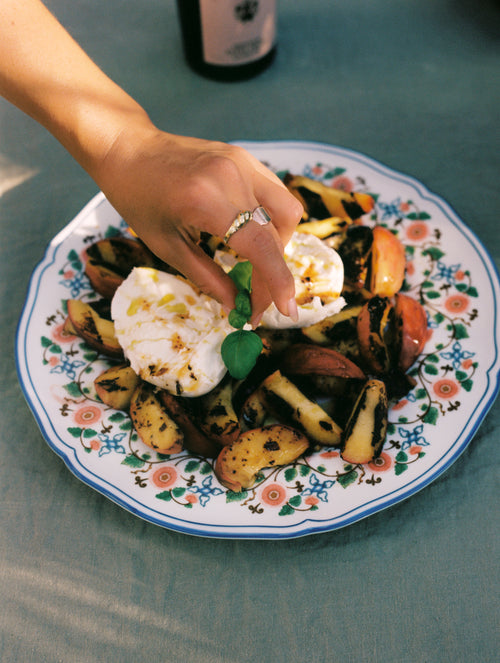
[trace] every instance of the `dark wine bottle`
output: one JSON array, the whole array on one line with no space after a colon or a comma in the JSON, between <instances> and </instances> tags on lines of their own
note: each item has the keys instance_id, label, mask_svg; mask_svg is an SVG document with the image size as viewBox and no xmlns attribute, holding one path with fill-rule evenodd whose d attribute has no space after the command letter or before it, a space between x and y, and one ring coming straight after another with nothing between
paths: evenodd
<instances>
[{"instance_id":1,"label":"dark wine bottle","mask_svg":"<svg viewBox=\"0 0 500 663\"><path fill-rule=\"evenodd\" d=\"M226 81L242 80L255 76L269 66L276 54L276 0L177 0L185 57L190 66L197 72L212 79Z\"/></svg>"}]
</instances>

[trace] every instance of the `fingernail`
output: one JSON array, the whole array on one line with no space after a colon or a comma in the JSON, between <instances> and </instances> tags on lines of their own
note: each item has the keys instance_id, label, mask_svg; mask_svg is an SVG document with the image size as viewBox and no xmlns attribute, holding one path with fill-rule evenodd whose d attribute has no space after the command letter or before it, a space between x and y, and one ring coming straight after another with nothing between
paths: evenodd
<instances>
[{"instance_id":1,"label":"fingernail","mask_svg":"<svg viewBox=\"0 0 500 663\"><path fill-rule=\"evenodd\" d=\"M263 316L263 313L259 313L251 322L251 325L253 329L256 329L260 323Z\"/></svg>"},{"instance_id":2,"label":"fingernail","mask_svg":"<svg viewBox=\"0 0 500 663\"><path fill-rule=\"evenodd\" d=\"M298 322L299 318L298 308L297 305L296 301L294 297L292 297L288 302L288 316L291 318L294 323Z\"/></svg>"}]
</instances>

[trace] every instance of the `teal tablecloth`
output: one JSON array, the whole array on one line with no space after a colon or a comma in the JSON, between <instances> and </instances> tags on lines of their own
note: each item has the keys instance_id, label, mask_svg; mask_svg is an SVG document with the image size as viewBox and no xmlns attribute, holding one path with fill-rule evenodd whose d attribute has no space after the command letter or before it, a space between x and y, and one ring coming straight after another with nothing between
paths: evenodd
<instances>
[{"instance_id":1,"label":"teal tablecloth","mask_svg":"<svg viewBox=\"0 0 500 663\"><path fill-rule=\"evenodd\" d=\"M44 442L18 384L13 351L16 328L31 273L49 240L96 194L96 186L45 131L4 102L0 104L0 267L2 360L0 364L0 660L4 662L79 662L225 663L327 661L343 662L486 663L498 660L498 473L500 408L495 403L467 450L445 474L412 498L342 530L288 541L240 541L205 539L171 532L140 520L77 480ZM280 3L279 52L273 67L252 81L228 85L205 80L192 73L183 62L175 5L171 0L52 1L48 4L94 59L145 106L157 124L172 132L225 140L297 139L319 141L356 149L416 178L446 199L488 248L498 266L500 254L499 211L500 11L494 0L321 1L284 0Z\"/></svg>"}]
</instances>

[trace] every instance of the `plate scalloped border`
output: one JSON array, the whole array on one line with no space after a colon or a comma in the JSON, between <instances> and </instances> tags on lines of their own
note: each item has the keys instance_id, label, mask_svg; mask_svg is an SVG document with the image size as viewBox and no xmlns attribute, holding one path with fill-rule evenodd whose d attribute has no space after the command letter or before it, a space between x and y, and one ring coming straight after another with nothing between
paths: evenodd
<instances>
[{"instance_id":1,"label":"plate scalloped border","mask_svg":"<svg viewBox=\"0 0 500 663\"><path fill-rule=\"evenodd\" d=\"M422 473L385 494L359 504L336 516L315 519L311 514L291 524L215 524L181 518L147 506L83 465L74 448L57 433L37 389L27 355L27 342L33 313L45 271L56 262L58 252L67 240L91 213L100 208L119 221L119 217L109 204L102 193L98 193L50 242L43 257L32 273L24 306L18 324L15 353L18 376L25 398L47 443L62 459L70 471L82 481L125 509L151 523L180 532L212 538L255 539L288 539L342 528L410 497L440 476L461 455L472 439L494 401L500 387L500 361L498 347L500 332L497 304L500 300L500 278L496 267L486 248L443 198L427 189L420 181L390 168L362 153L345 148L317 142L297 141L235 141L264 161L276 162L278 153L299 153L304 164L307 154L317 161L324 157L347 161L393 182L413 190L423 200L435 206L474 249L484 268L493 301L493 314L492 325L494 352L490 365L484 371L485 386L475 408L465 420L458 435L435 462Z\"/></svg>"}]
</instances>

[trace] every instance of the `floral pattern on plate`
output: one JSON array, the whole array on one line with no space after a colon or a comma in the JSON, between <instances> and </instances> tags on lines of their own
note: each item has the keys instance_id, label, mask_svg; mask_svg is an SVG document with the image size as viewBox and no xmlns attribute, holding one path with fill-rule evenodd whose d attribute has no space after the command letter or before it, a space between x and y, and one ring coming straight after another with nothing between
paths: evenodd
<instances>
[{"instance_id":1,"label":"floral pattern on plate","mask_svg":"<svg viewBox=\"0 0 500 663\"><path fill-rule=\"evenodd\" d=\"M252 488L237 494L222 487L214 475L213 461L186 452L170 456L161 455L144 446L133 429L128 414L105 406L94 392L93 381L110 363L79 339L65 332L66 299L80 297L91 301L95 296L83 271L85 247L103 236L126 233L125 224L100 194L54 240L34 274L19 329L17 349L20 378L28 400L49 443L79 477L115 501L152 522L181 531L210 536L283 538L338 528L411 495L439 475L465 448L496 394L498 386L497 320L498 276L485 249L443 201L410 178L393 172L363 155L325 145L306 143L252 143L243 145L279 173L287 171L315 178L340 189L370 192L377 205L366 222L385 225L398 235L406 249L407 273L403 290L421 301L427 313L430 336L423 353L409 371L416 383L411 392L391 409L387 439L381 457L366 465L352 465L342 461L336 448L324 448L288 466L263 471Z\"/></svg>"}]
</instances>

